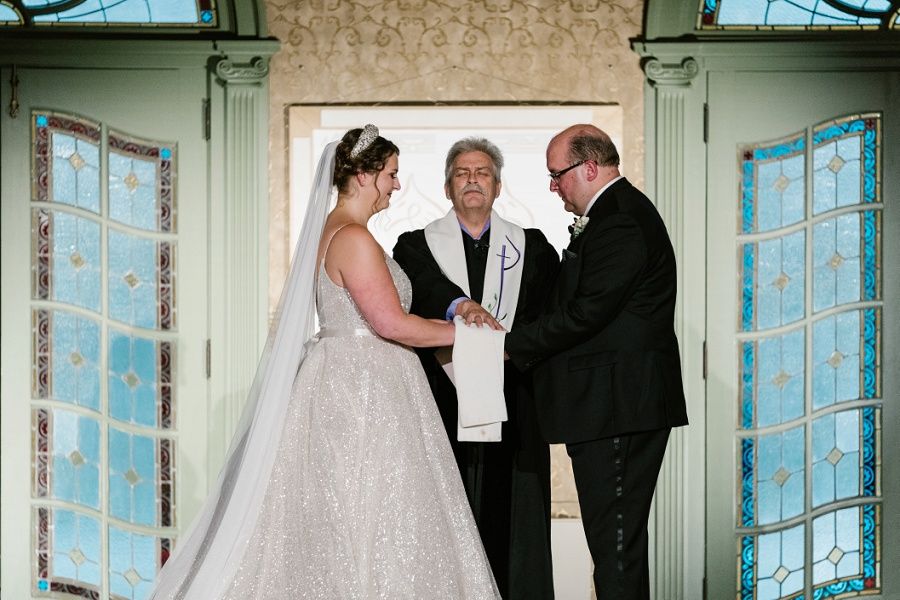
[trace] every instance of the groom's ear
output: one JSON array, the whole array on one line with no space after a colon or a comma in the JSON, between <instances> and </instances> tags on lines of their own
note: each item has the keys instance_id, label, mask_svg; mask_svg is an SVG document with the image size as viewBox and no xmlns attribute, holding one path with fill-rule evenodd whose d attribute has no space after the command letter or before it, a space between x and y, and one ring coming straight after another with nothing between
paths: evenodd
<instances>
[{"instance_id":1,"label":"groom's ear","mask_svg":"<svg viewBox=\"0 0 900 600\"><path fill-rule=\"evenodd\" d=\"M502 186L502 182L498 181L496 185L496 192L494 198L494 199L498 198L501 192Z\"/></svg>"}]
</instances>

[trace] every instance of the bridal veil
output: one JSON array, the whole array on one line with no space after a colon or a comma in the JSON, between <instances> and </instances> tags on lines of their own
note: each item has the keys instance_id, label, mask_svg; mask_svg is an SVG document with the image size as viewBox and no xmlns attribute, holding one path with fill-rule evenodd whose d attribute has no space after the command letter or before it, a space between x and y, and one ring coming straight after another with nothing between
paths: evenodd
<instances>
[{"instance_id":1,"label":"bridal veil","mask_svg":"<svg viewBox=\"0 0 900 600\"><path fill-rule=\"evenodd\" d=\"M233 579L256 524L274 462L295 376L306 352L305 342L312 337L315 324L315 288L318 246L333 194L333 177L336 147L339 141L327 145L319 161L301 233L294 252L292 263L243 413L217 481L202 509L190 527L180 538L172 555L159 575L151 600L219 598Z\"/></svg>"}]
</instances>

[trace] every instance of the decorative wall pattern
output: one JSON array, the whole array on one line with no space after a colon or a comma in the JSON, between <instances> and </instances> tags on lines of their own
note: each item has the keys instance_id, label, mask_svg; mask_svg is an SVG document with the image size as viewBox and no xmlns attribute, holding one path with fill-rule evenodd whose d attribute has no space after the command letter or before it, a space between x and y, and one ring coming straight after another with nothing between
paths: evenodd
<instances>
[{"instance_id":1,"label":"decorative wall pattern","mask_svg":"<svg viewBox=\"0 0 900 600\"><path fill-rule=\"evenodd\" d=\"M514 0L341 0L267 0L268 31L282 42L282 48L270 62L270 306L275 306L290 261L286 129L286 107L292 104L359 103L539 103L576 102L620 104L624 112L623 146L620 151L626 175L640 186L643 181L643 78L638 56L630 49L629 39L641 33L643 0L584 0L519 2ZM578 516L577 499L563 448L555 448L553 474L554 513Z\"/></svg>"}]
</instances>

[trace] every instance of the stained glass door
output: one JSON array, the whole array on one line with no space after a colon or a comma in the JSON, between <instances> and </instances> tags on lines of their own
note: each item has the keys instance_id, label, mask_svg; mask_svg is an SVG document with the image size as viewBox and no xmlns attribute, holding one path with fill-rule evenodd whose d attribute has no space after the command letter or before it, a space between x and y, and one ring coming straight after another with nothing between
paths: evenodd
<instances>
[{"instance_id":1,"label":"stained glass door","mask_svg":"<svg viewBox=\"0 0 900 600\"><path fill-rule=\"evenodd\" d=\"M200 500L180 492L178 474L205 470L206 383L204 365L206 338L206 171L200 117L203 83L161 71L91 72L18 69L19 115L2 121L3 195L3 593L7 598L146 598L153 578L171 550L180 515ZM189 456L198 462L182 464L175 457ZM188 432L180 424L197 425Z\"/></svg>"},{"instance_id":2,"label":"stained glass door","mask_svg":"<svg viewBox=\"0 0 900 600\"><path fill-rule=\"evenodd\" d=\"M709 206L707 437L707 584L710 598L752 600L849 598L858 597L895 598L900 594L896 527L900 490L894 458L900 441L900 394L897 365L900 226L900 114L900 78L895 74L834 73L830 75L711 73L709 83L710 141L708 150Z\"/></svg>"}]
</instances>

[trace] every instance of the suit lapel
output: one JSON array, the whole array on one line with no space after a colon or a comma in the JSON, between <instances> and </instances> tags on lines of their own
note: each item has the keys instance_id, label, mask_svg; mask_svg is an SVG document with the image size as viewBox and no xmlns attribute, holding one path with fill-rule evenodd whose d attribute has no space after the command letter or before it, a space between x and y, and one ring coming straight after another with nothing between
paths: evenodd
<instances>
[{"instance_id":1,"label":"suit lapel","mask_svg":"<svg viewBox=\"0 0 900 600\"><path fill-rule=\"evenodd\" d=\"M569 251L577 254L587 236L591 234L592 230L596 229L597 224L607 217L613 214L617 211L618 207L615 197L619 191L630 185L626 178L623 177L614 183L601 194L594 203L587 215L589 219L588 223L580 235L570 241L568 248Z\"/></svg>"},{"instance_id":2,"label":"suit lapel","mask_svg":"<svg viewBox=\"0 0 900 600\"><path fill-rule=\"evenodd\" d=\"M575 293L580 277L581 263L582 259L581 255L582 249L588 236L594 235L601 221L618 211L618 204L615 197L619 191L630 185L624 177L614 183L602 193L594 203L587 215L589 219L588 223L580 234L569 242L568 246L563 252L563 259L559 276L557 281L556 298L557 305L561 304Z\"/></svg>"}]
</instances>

